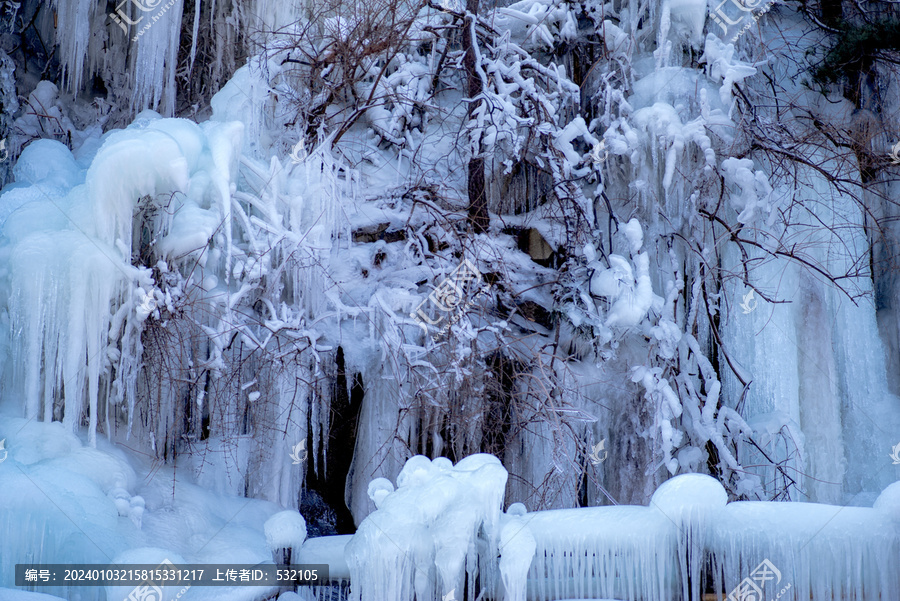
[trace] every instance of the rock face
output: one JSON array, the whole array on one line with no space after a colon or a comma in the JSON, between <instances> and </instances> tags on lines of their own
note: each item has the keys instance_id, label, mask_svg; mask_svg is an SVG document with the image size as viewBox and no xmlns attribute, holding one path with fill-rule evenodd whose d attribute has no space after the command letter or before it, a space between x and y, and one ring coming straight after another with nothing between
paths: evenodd
<instances>
[{"instance_id":1,"label":"rock face","mask_svg":"<svg viewBox=\"0 0 900 601\"><path fill-rule=\"evenodd\" d=\"M336 527L336 518L334 509L327 504L318 492L314 490L306 489L301 492L300 513L305 517L308 537L312 538L324 536L330 536L338 534Z\"/></svg>"}]
</instances>

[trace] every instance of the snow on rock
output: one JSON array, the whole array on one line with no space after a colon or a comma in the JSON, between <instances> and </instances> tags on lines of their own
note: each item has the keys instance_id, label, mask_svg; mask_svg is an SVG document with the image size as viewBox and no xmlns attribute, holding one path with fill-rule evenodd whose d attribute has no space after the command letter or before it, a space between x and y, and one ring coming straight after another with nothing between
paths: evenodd
<instances>
[{"instance_id":1,"label":"snow on rock","mask_svg":"<svg viewBox=\"0 0 900 601\"><path fill-rule=\"evenodd\" d=\"M27 466L46 460L65 456L82 447L82 443L77 436L69 431L59 422L39 422L4 416L0 423L0 438L8 439L6 447L9 453L9 457L21 464Z\"/></svg>"},{"instance_id":2,"label":"snow on rock","mask_svg":"<svg viewBox=\"0 0 900 601\"><path fill-rule=\"evenodd\" d=\"M0 552L0 586L12 586L15 563L107 563L110 557L126 547L128 538L134 534L134 526L126 519L121 518L116 504L108 494L111 490L108 484L128 484L128 479L118 480L123 473L117 464L119 458L80 453L85 450L57 423L39 423L3 416L0 420L0 440L6 440L8 454L0 464ZM42 590L50 594L66 594L64 587L49 587ZM103 472L110 469L115 473L108 476ZM93 601L94 597L86 594L85 599Z\"/></svg>"},{"instance_id":3,"label":"snow on rock","mask_svg":"<svg viewBox=\"0 0 900 601\"><path fill-rule=\"evenodd\" d=\"M721 483L714 478L701 474L684 474L673 478L663 483L651 497L651 505L671 516L682 515L686 510L705 509L714 510L725 506L728 500L727 494Z\"/></svg>"},{"instance_id":4,"label":"snow on rock","mask_svg":"<svg viewBox=\"0 0 900 601\"><path fill-rule=\"evenodd\" d=\"M12 587L15 563L75 563L108 564L113 557L129 563L158 563L166 558L174 562L187 558L193 563L254 563L271 560L264 534L264 522L279 510L274 504L251 499L215 495L187 482L187 473L156 469L149 463L136 469L141 461L101 438L96 449L88 446L59 422L42 422L3 415L0 419L0 440L5 441L6 454L0 460L0 586ZM99 587L79 587L82 601L104 601L108 598ZM248 586L219 598L251 601L255 592ZM41 589L50 594L73 599L70 588L52 587ZM125 599L132 587L112 599ZM180 591L180 587L173 590L171 599ZM0 600L7 599L0 588ZM155 547L149 552L143 545Z\"/></svg>"},{"instance_id":5,"label":"snow on rock","mask_svg":"<svg viewBox=\"0 0 900 601\"><path fill-rule=\"evenodd\" d=\"M299 512L294 510L286 510L275 514L266 521L264 528L267 544L273 553L281 549L290 548L296 554L300 549L306 539L307 533L305 520Z\"/></svg>"},{"instance_id":6,"label":"snow on rock","mask_svg":"<svg viewBox=\"0 0 900 601\"><path fill-rule=\"evenodd\" d=\"M66 190L77 184L83 177L82 171L67 147L59 141L47 139L38 139L29 144L22 152L13 168L13 176L15 181L24 183L41 182L49 186L58 187Z\"/></svg>"}]
</instances>

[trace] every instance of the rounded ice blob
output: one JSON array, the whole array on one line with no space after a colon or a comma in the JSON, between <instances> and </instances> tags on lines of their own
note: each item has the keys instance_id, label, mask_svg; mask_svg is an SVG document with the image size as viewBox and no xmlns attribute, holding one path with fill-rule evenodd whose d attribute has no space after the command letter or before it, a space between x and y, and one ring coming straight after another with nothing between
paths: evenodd
<instances>
[{"instance_id":1,"label":"rounded ice blob","mask_svg":"<svg viewBox=\"0 0 900 601\"><path fill-rule=\"evenodd\" d=\"M526 506L522 503L514 503L509 506L506 512L507 515L513 517L519 517L524 516L527 512Z\"/></svg>"},{"instance_id":2,"label":"rounded ice blob","mask_svg":"<svg viewBox=\"0 0 900 601\"><path fill-rule=\"evenodd\" d=\"M432 463L431 459L423 455L416 455L407 460L396 480L398 488L421 485L428 481L436 471Z\"/></svg>"},{"instance_id":3,"label":"rounded ice blob","mask_svg":"<svg viewBox=\"0 0 900 601\"><path fill-rule=\"evenodd\" d=\"M448 458L444 457L439 457L432 460L432 465L442 471L447 471L452 469L453 467L452 461Z\"/></svg>"},{"instance_id":4,"label":"rounded ice blob","mask_svg":"<svg viewBox=\"0 0 900 601\"><path fill-rule=\"evenodd\" d=\"M670 479L659 486L651 498L651 505L656 507L663 511L679 512L684 509L704 507L710 508L719 507L724 507L728 501L727 493L721 483L714 478L701 474L683 474Z\"/></svg>"},{"instance_id":5,"label":"rounded ice blob","mask_svg":"<svg viewBox=\"0 0 900 601\"><path fill-rule=\"evenodd\" d=\"M302 515L295 510L286 510L274 514L264 523L264 530L267 544L271 551L291 547L296 553L302 545L306 538L307 532L305 521Z\"/></svg>"},{"instance_id":6,"label":"rounded ice blob","mask_svg":"<svg viewBox=\"0 0 900 601\"><path fill-rule=\"evenodd\" d=\"M900 522L900 480L887 486L877 498L872 507L878 511L887 514L894 522Z\"/></svg>"},{"instance_id":7,"label":"rounded ice blob","mask_svg":"<svg viewBox=\"0 0 900 601\"><path fill-rule=\"evenodd\" d=\"M390 480L383 478L376 478L369 483L367 490L368 497L373 501L377 509L381 507L383 501L388 495L394 491L394 487Z\"/></svg>"}]
</instances>

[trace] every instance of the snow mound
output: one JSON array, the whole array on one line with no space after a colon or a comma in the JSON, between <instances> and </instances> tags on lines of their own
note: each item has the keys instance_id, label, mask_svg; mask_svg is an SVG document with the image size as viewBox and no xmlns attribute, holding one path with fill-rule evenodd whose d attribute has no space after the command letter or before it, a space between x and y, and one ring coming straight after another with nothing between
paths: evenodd
<instances>
[{"instance_id":1,"label":"snow mound","mask_svg":"<svg viewBox=\"0 0 900 601\"><path fill-rule=\"evenodd\" d=\"M302 515L294 510L287 510L274 514L265 523L264 529L267 543L270 549L274 552L279 549L288 548L299 550L306 539L307 533L306 524Z\"/></svg>"},{"instance_id":2,"label":"snow mound","mask_svg":"<svg viewBox=\"0 0 900 601\"><path fill-rule=\"evenodd\" d=\"M667 513L678 514L686 509L699 508L708 508L713 509L726 506L728 499L727 493L721 483L714 478L701 474L683 474L670 479L660 485L651 498L651 505Z\"/></svg>"}]
</instances>

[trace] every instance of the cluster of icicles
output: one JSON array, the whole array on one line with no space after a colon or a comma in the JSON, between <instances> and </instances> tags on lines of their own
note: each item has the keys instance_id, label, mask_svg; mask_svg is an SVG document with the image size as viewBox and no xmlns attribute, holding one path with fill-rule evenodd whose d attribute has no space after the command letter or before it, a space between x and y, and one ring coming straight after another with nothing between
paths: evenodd
<instances>
[{"instance_id":1,"label":"cluster of icicles","mask_svg":"<svg viewBox=\"0 0 900 601\"><path fill-rule=\"evenodd\" d=\"M694 600L711 589L725 597L735 591L762 591L766 597L787 600L830 599L860 600L886 599L900 589L900 482L888 486L871 508L788 502L728 502L724 488L712 477L696 474L680 475L659 486L648 506L616 506L529 512L519 503L501 511L508 473L492 455L472 455L454 465L446 458L411 457L397 478L397 489L383 477L372 481L368 493L378 508L362 522L344 550L354 601L388 599L396 601L501 599L510 601L557 599Z\"/></svg>"}]
</instances>

